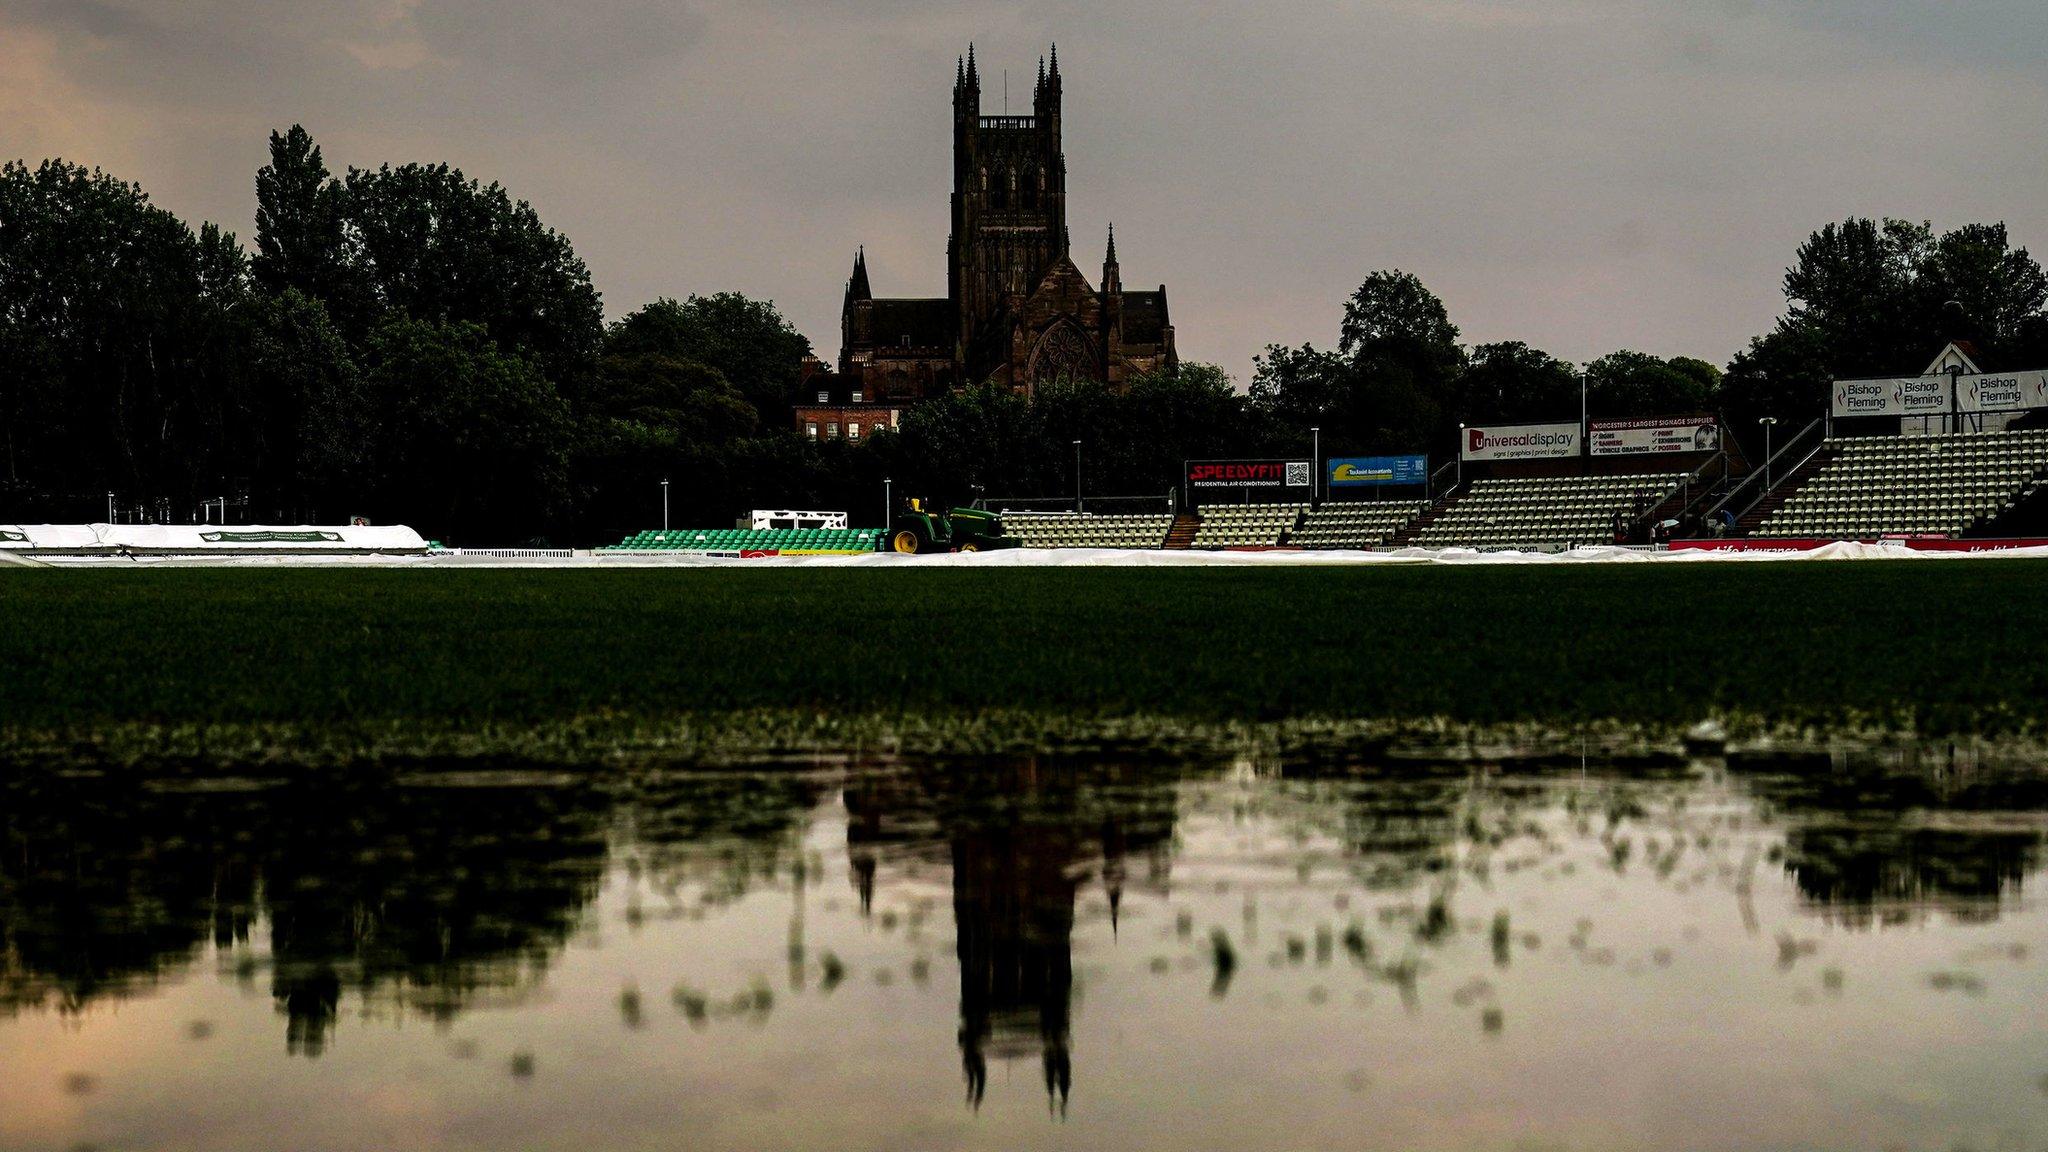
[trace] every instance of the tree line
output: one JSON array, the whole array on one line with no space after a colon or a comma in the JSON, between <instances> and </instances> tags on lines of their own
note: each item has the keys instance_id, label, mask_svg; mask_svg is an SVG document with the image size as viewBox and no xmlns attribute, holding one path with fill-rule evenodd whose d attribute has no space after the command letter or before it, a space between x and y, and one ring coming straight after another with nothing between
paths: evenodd
<instances>
[{"instance_id":1,"label":"tree line","mask_svg":"<svg viewBox=\"0 0 2048 1152\"><path fill-rule=\"evenodd\" d=\"M602 543L659 521L662 479L669 479L673 523L720 524L751 507L848 508L858 523L880 520L882 483L951 500L1072 493L1077 439L1088 494L1165 496L1187 458L1302 454L1318 426L1326 453L1449 453L1459 424L1572 419L1579 410L1581 368L1517 341L1465 346L1443 303L1409 272L1375 271L1345 302L1334 346L1267 347L1246 389L1205 363L1140 377L1118 391L1081 379L1044 382L1033 399L975 386L911 406L899 428L852 443L800 437L789 418L807 342L770 304L727 292L653 301L607 323L599 296L570 242L504 189L439 163L330 172L309 133L299 126L271 135L269 162L257 173L254 249L211 222L194 231L133 184L61 160L0 166L0 521L101 519L109 497L130 516L189 521L203 502L226 498L238 520L406 522L449 542ZM1969 339L1987 364L2048 367L2048 275L1998 224L1972 224L1938 235L1928 224L1850 219L1812 233L1784 276L1785 313L1725 366L1621 350L1583 366L1589 406L1596 419L1716 411L1738 437L1765 414L1801 425L1820 413L1833 377L1913 373L1948 339Z\"/></svg>"}]
</instances>

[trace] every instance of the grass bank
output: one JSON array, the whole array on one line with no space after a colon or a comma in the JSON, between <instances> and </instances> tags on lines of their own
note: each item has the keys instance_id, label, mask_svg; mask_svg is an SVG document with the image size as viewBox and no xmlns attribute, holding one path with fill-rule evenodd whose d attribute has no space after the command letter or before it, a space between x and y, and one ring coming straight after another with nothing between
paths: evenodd
<instances>
[{"instance_id":1,"label":"grass bank","mask_svg":"<svg viewBox=\"0 0 2048 1152\"><path fill-rule=\"evenodd\" d=\"M374 750L591 756L632 749L838 745L897 740L941 746L1280 734L1299 741L1381 739L1390 733L1524 730L1673 732L1710 715L1749 727L2037 737L2048 725L2048 562L2012 561L1507 568L459 571L307 570L13 570L0 574L0 749L242 757Z\"/></svg>"}]
</instances>

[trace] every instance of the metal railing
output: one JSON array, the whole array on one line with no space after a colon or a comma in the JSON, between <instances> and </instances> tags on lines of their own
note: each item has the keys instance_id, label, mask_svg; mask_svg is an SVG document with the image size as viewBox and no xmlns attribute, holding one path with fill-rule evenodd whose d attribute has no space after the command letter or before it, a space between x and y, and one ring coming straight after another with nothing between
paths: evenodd
<instances>
[{"instance_id":1,"label":"metal railing","mask_svg":"<svg viewBox=\"0 0 2048 1152\"><path fill-rule=\"evenodd\" d=\"M1442 480L1447 472L1456 475L1460 464L1458 457L1454 454L1452 458L1430 474L1425 493L1426 501L1432 505L1455 489L1455 483L1447 488Z\"/></svg>"},{"instance_id":2,"label":"metal railing","mask_svg":"<svg viewBox=\"0 0 2048 1152\"><path fill-rule=\"evenodd\" d=\"M1753 468L1743 482L1735 486L1705 514L1710 519L1740 500L1745 500L1733 514L1738 521L1785 481L1793 476L1819 453L1826 444L1824 429L1826 418L1816 418L1797 433L1767 459L1763 468ZM1798 453L1798 461L1789 467L1781 467L1781 460Z\"/></svg>"},{"instance_id":3,"label":"metal railing","mask_svg":"<svg viewBox=\"0 0 2048 1152\"><path fill-rule=\"evenodd\" d=\"M1673 514L1674 518L1682 520L1694 513L1705 503L1724 491L1730 477L1730 459L1725 451L1721 451L1704 463L1684 481L1681 490L1683 501ZM1704 521L1712 512L1704 512L1699 514ZM1714 479L1707 480L1711 472Z\"/></svg>"},{"instance_id":4,"label":"metal railing","mask_svg":"<svg viewBox=\"0 0 2048 1152\"><path fill-rule=\"evenodd\" d=\"M1177 490L1169 490L1163 494L1141 495L1086 495L1087 515L1141 512L1173 514L1176 510ZM1075 497L1068 495L1056 497L1029 497L983 498L978 505L994 512L1034 512L1074 516Z\"/></svg>"},{"instance_id":5,"label":"metal railing","mask_svg":"<svg viewBox=\"0 0 2048 1152\"><path fill-rule=\"evenodd\" d=\"M443 550L449 555L509 559L569 559L574 557L574 550L566 548L455 548Z\"/></svg>"}]
</instances>

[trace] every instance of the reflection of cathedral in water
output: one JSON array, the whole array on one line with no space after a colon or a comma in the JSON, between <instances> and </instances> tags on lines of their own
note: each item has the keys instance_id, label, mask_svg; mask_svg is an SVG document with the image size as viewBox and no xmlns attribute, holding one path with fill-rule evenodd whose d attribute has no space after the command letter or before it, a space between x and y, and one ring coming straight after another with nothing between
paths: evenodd
<instances>
[{"instance_id":1,"label":"reflection of cathedral in water","mask_svg":"<svg viewBox=\"0 0 2048 1152\"><path fill-rule=\"evenodd\" d=\"M1173 795L1151 772L1153 787L1122 790L1147 770L1031 759L958 765L862 780L846 788L849 852L864 901L871 900L876 867L891 857L950 863L960 977L960 1047L969 1100L978 1106L985 1092L989 1061L1039 1056L1049 1100L1063 1110L1072 1081L1069 1016L1073 984L1072 940L1078 903L1089 885L1100 883L1114 924L1133 856L1144 857L1142 881L1164 883L1174 818Z\"/></svg>"}]
</instances>

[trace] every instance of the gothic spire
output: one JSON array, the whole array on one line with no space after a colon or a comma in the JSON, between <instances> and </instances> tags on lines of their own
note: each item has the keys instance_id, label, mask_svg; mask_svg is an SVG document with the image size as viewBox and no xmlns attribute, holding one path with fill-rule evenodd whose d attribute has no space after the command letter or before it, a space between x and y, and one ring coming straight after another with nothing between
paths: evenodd
<instances>
[{"instance_id":1,"label":"gothic spire","mask_svg":"<svg viewBox=\"0 0 2048 1152\"><path fill-rule=\"evenodd\" d=\"M975 55L974 45L970 41L966 62L966 77L969 84L978 88L979 79Z\"/></svg>"},{"instance_id":2,"label":"gothic spire","mask_svg":"<svg viewBox=\"0 0 2048 1152\"><path fill-rule=\"evenodd\" d=\"M1050 76L1056 79L1059 75L1057 55L1057 46L1054 42L1051 46L1050 67Z\"/></svg>"},{"instance_id":3,"label":"gothic spire","mask_svg":"<svg viewBox=\"0 0 2048 1152\"><path fill-rule=\"evenodd\" d=\"M1114 226L1112 221L1108 229L1108 238L1105 259L1105 266L1114 266L1118 263L1116 253L1114 238Z\"/></svg>"},{"instance_id":4,"label":"gothic spire","mask_svg":"<svg viewBox=\"0 0 2048 1152\"><path fill-rule=\"evenodd\" d=\"M852 274L847 286L847 297L849 301L871 299L872 296L864 256L864 245L857 250Z\"/></svg>"}]
</instances>

